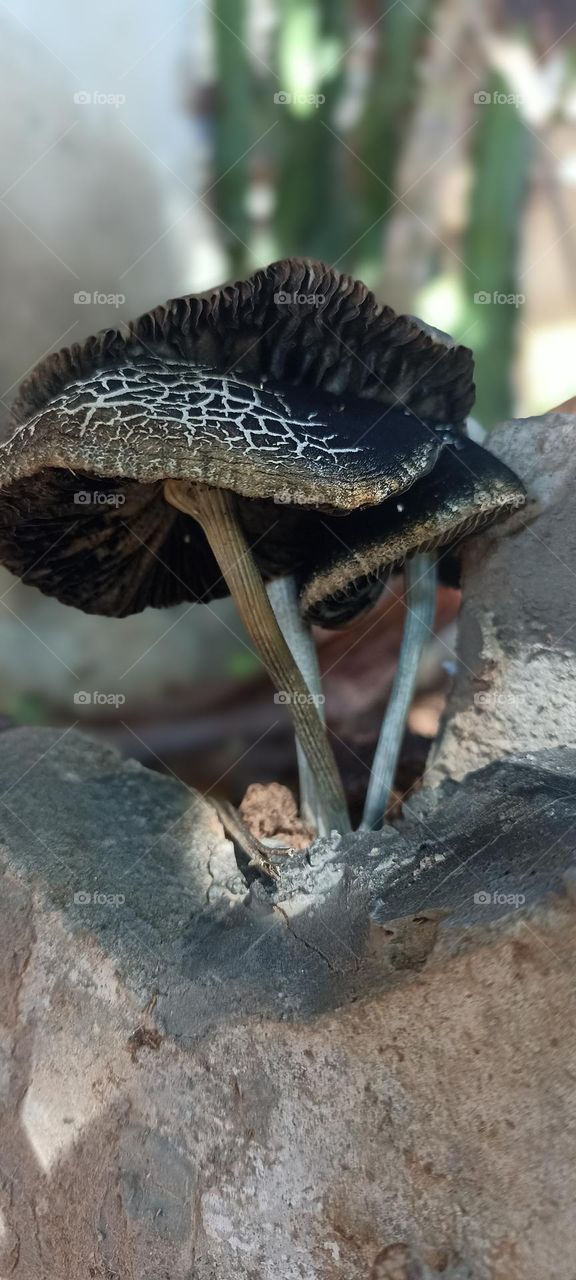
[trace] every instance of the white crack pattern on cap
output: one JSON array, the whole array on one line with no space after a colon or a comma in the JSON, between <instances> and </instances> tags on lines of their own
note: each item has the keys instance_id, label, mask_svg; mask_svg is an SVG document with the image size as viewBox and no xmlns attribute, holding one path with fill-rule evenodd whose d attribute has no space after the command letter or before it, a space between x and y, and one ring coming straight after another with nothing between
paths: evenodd
<instances>
[{"instance_id":1,"label":"white crack pattern on cap","mask_svg":"<svg viewBox=\"0 0 576 1280\"><path fill-rule=\"evenodd\" d=\"M155 435L158 420L180 424L188 445L196 443L199 436L242 448L247 452L262 451L272 455L280 449L286 457L286 449L297 459L309 450L335 457L340 454L361 453L361 445L338 446L334 442L339 436L335 431L325 435L315 435L313 418L320 410L304 419L295 415L286 394L176 361L148 357L145 361L97 371L92 377L75 381L15 431L7 444L33 436L47 413L73 421L75 435L82 437L90 426L97 425L98 412L106 411L106 427L117 426L117 433L108 440L129 443L132 429L149 429L151 437Z\"/></svg>"}]
</instances>

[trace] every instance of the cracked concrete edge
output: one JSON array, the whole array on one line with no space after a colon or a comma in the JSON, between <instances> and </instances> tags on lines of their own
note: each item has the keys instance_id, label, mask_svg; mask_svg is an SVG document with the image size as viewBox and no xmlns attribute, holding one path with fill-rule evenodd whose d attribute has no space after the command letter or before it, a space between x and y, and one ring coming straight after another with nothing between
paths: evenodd
<instances>
[{"instance_id":1,"label":"cracked concrete edge","mask_svg":"<svg viewBox=\"0 0 576 1280\"><path fill-rule=\"evenodd\" d=\"M576 512L575 508L576 416L566 413L553 413L534 418L513 420L500 426L490 435L489 448L522 477L530 495L528 506L505 523L469 540L463 547L463 599L459 621L458 672L444 712L440 736L432 751L424 780L429 788L449 778L460 780L472 771L519 751L528 753L576 743L572 709L576 687L576 656L573 645L576 632Z\"/></svg>"},{"instance_id":2,"label":"cracked concrete edge","mask_svg":"<svg viewBox=\"0 0 576 1280\"><path fill-rule=\"evenodd\" d=\"M497 1274L529 1280L562 1273L573 1236L572 1178L568 1162L573 1093L568 1065L573 1032L565 1011L575 998L569 956L576 926L572 901L552 898L535 931L508 915L482 930L482 955L472 935L454 954L425 935L423 948L374 922L362 964L375 978L358 995L303 1021L287 1018L283 1002L256 1017L240 1014L185 1038L161 1028L160 1039L133 1038L139 1026L154 1032L158 1006L128 985L103 937L71 932L62 909L44 910L36 878L7 871L0 906L4 938L21 942L17 972L7 963L4 979L18 991L18 1015L0 1045L10 1064L1 1076L5 1108L0 1197L7 1228L0 1244L0 1272L33 1280L91 1274L96 1278L206 1280L233 1275L236 1280L382 1280L394 1261L422 1280L493 1280ZM549 760L537 785L568 774ZM460 813L461 844L468 842L476 820ZM416 884L439 867L428 850ZM297 966L304 985L315 961L301 955ZM196 989L188 982L188 1018L194 1018ZM576 804L574 796L555 817L567 820ZM563 1026L565 1048L550 1045ZM558 1121L547 1134L548 1106ZM379 973L387 967L391 979L384 989ZM471 806L481 812L480 786ZM402 904L399 876L395 902Z\"/></svg>"},{"instance_id":3,"label":"cracked concrete edge","mask_svg":"<svg viewBox=\"0 0 576 1280\"><path fill-rule=\"evenodd\" d=\"M572 847L563 834L576 819L576 752L550 752L494 766L470 778L463 787L448 782L440 791L422 792L407 811L401 830L316 841L310 850L287 861L278 887L256 882L249 890L236 869L231 847L209 805L182 785L117 757L116 753L73 732L63 741L51 730L14 730L0 737L0 764L11 799L10 812L0 805L0 839L4 864L35 890L35 912L61 919L71 936L98 949L98 967L108 958L143 1008L153 1000L153 1025L180 1043L190 1043L217 1025L254 1018L307 1019L416 973L424 963L440 963L463 946L482 946L500 920L519 916L512 892L523 897L520 915L541 911L546 898L567 893L563 876L573 863ZM541 847L557 840L553 863L530 872ZM366 963L381 924L388 939L375 966ZM32 838L39 806L42 816L42 840ZM475 902L475 893L491 894L490 902ZM511 866L515 884L505 884Z\"/></svg>"}]
</instances>

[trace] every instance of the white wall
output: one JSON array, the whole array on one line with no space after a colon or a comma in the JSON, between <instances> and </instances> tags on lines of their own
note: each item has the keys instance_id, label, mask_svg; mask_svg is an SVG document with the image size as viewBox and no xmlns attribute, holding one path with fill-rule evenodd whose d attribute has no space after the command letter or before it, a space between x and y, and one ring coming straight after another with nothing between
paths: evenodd
<instances>
[{"instance_id":1,"label":"white wall","mask_svg":"<svg viewBox=\"0 0 576 1280\"><path fill-rule=\"evenodd\" d=\"M0 7L0 423L20 379L46 353L138 313L177 293L219 282L220 267L206 213L194 201L203 184L202 141L184 107L195 67L205 61L207 10L202 2L122 0L12 0ZM121 622L92 618L52 602L0 570L0 710L24 692L68 704L78 685L115 689L119 674L146 650L121 687L136 698L149 698L164 688L221 668L235 640L207 610L150 612ZM73 302L77 291L126 295L121 307ZM124 96L120 106L75 103L78 91Z\"/></svg>"}]
</instances>

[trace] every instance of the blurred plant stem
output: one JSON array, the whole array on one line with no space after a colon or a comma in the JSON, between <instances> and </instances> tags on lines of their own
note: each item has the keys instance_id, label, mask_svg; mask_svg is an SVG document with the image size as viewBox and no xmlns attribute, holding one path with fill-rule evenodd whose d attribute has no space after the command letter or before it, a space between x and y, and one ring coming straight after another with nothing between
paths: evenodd
<instances>
[{"instance_id":1,"label":"blurred plant stem","mask_svg":"<svg viewBox=\"0 0 576 1280\"><path fill-rule=\"evenodd\" d=\"M473 177L467 228L464 235L463 256L466 268L463 284L464 296L462 319L457 336L473 347L476 361L477 400L474 413L486 428L512 415L513 403L511 380L516 335L523 299L518 277L519 236L528 181L531 150L531 140L518 107L506 99L510 94L509 87L498 72L491 72L485 89L489 100L478 105L479 124L474 132Z\"/></svg>"},{"instance_id":2,"label":"blurred plant stem","mask_svg":"<svg viewBox=\"0 0 576 1280\"><path fill-rule=\"evenodd\" d=\"M250 53L249 0L213 0L217 71L213 202L233 275L238 276L272 256L302 255L319 258L342 267L377 288L381 280L386 231L392 210L399 216L400 171L415 113L422 93L420 63L434 32L438 0L415 0L383 6L380 0L276 0L260 53ZM459 250L465 266L459 280L453 277L453 335L474 348L477 362L477 417L488 427L512 413L511 372L522 301L517 269L518 242L530 164L530 136L504 74L492 68L475 108L478 123L470 133L472 178L467 220ZM426 319L444 328L441 298ZM428 264L438 282L438 262ZM429 156L432 169L442 156Z\"/></svg>"},{"instance_id":3,"label":"blurred plant stem","mask_svg":"<svg viewBox=\"0 0 576 1280\"><path fill-rule=\"evenodd\" d=\"M279 78L275 104L278 122L275 138L277 149L277 196L274 220L274 229L279 253L305 255L336 261L349 246L351 238L350 200L343 177L344 152L332 131L334 108L342 94L347 31L345 18L347 6L340 0L283 0L279 12L277 71Z\"/></svg>"},{"instance_id":4,"label":"blurred plant stem","mask_svg":"<svg viewBox=\"0 0 576 1280\"><path fill-rule=\"evenodd\" d=\"M249 254L248 246L250 229L248 207L249 167L249 150L254 142L252 110L251 70L246 45L246 0L213 0L217 88L217 107L214 124L214 183L211 193L211 201L219 223L222 241L230 260L231 274L239 278L247 269Z\"/></svg>"},{"instance_id":5,"label":"blurred plant stem","mask_svg":"<svg viewBox=\"0 0 576 1280\"><path fill-rule=\"evenodd\" d=\"M352 146L360 161L360 200L357 235L361 237L353 252L353 265L370 284L377 276L381 266L387 217L398 198L397 173L417 102L419 87L418 58L422 45L431 33L435 0L413 0L411 6L401 3L388 5L382 15L380 3L373 3L369 8L374 11L371 32L374 45L370 82L361 119L355 131Z\"/></svg>"}]
</instances>

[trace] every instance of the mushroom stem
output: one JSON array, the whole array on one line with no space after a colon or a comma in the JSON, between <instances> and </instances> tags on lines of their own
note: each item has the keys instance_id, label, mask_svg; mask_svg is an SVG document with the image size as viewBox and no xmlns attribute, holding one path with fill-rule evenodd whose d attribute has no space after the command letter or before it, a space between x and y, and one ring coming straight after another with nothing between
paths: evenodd
<instances>
[{"instance_id":1,"label":"mushroom stem","mask_svg":"<svg viewBox=\"0 0 576 1280\"><path fill-rule=\"evenodd\" d=\"M425 642L431 631L434 618L437 579L436 558L430 554L415 554L404 566L406 616L397 669L374 757L361 826L362 830L379 828L385 815L395 776L406 720L415 689L420 659Z\"/></svg>"},{"instance_id":2,"label":"mushroom stem","mask_svg":"<svg viewBox=\"0 0 576 1280\"><path fill-rule=\"evenodd\" d=\"M168 502L200 523L222 572L246 629L268 671L276 690L283 695L294 722L294 726L316 783L319 810L318 823L344 833L351 829L341 779L321 721L306 684L279 628L259 570L237 517L234 495L229 491L205 485L169 480L164 485L165 498Z\"/></svg>"},{"instance_id":3,"label":"mushroom stem","mask_svg":"<svg viewBox=\"0 0 576 1280\"><path fill-rule=\"evenodd\" d=\"M301 617L298 606L298 595L295 579L291 574L274 579L267 586L267 592L279 626L310 692L314 704L323 723L325 722L323 693L317 655L310 628ZM306 822L315 826L319 835L329 835L329 830L320 822L317 786L315 779L298 736L296 742L301 815Z\"/></svg>"}]
</instances>

